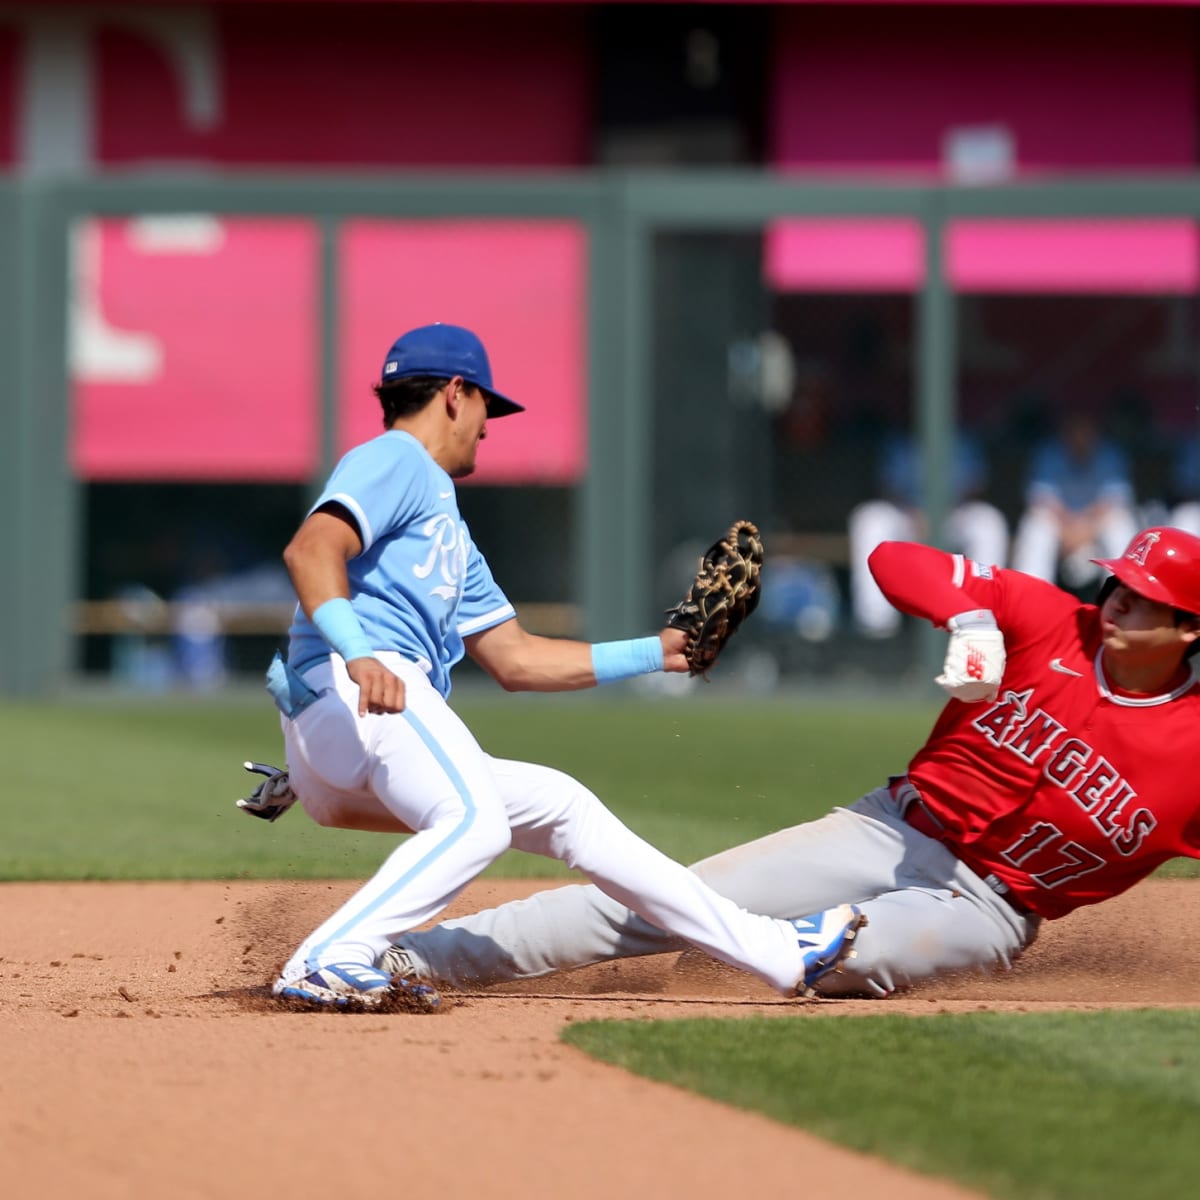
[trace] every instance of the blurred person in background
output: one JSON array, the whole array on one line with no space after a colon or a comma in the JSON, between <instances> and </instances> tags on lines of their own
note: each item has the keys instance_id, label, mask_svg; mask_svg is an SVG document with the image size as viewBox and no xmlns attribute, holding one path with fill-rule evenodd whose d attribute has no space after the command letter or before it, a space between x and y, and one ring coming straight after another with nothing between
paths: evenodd
<instances>
[{"instance_id":1,"label":"blurred person in background","mask_svg":"<svg viewBox=\"0 0 1200 1200\"><path fill-rule=\"evenodd\" d=\"M901 614L885 597L868 568L869 554L883 541L926 541L929 536L928 520L920 505L922 489L922 454L914 435L908 430L893 432L884 442L878 460L878 497L861 503L852 510L848 522L851 602L856 632L873 639L893 636L900 628ZM945 533L947 547L975 560L1003 567L1007 560L1009 534L1006 519L998 508L983 498L988 482L987 462L977 436L960 429L952 445L952 508L947 517Z\"/></svg>"},{"instance_id":2,"label":"blurred person in background","mask_svg":"<svg viewBox=\"0 0 1200 1200\"><path fill-rule=\"evenodd\" d=\"M1171 463L1169 478L1170 524L1200 536L1200 436L1194 431L1186 431L1178 442Z\"/></svg>"},{"instance_id":3,"label":"blurred person in background","mask_svg":"<svg viewBox=\"0 0 1200 1200\"><path fill-rule=\"evenodd\" d=\"M1026 508L1017 527L1013 548L1012 564L1015 569L1050 582L1061 580L1070 589L1086 586L1098 578L1099 571L1092 559L1117 557L1137 530L1132 473L1128 455L1101 427L1095 416L1083 409L1071 409L1062 416L1057 431L1034 447L1027 480Z\"/></svg>"}]
</instances>

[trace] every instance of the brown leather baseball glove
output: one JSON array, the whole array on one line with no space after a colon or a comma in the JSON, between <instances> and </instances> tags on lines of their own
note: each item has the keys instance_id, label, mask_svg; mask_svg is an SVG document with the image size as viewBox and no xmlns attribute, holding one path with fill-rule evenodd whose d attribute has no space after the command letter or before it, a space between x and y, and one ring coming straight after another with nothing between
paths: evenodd
<instances>
[{"instance_id":1,"label":"brown leather baseball glove","mask_svg":"<svg viewBox=\"0 0 1200 1200\"><path fill-rule=\"evenodd\" d=\"M742 520L734 523L724 537L713 544L700 560L698 572L685 598L667 612L669 626L686 631L689 636L684 652L689 664L689 674L707 676L728 640L758 604L760 591L760 578L764 552L758 529L752 522Z\"/></svg>"}]
</instances>

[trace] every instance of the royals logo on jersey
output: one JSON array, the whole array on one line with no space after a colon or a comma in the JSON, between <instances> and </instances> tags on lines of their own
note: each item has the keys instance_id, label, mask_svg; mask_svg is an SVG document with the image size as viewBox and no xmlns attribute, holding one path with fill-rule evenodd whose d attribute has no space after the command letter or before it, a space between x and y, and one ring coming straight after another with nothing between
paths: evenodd
<instances>
[{"instance_id":1,"label":"royals logo on jersey","mask_svg":"<svg viewBox=\"0 0 1200 1200\"><path fill-rule=\"evenodd\" d=\"M429 593L456 607L461 594L466 572L469 544L465 529L450 514L438 513L423 524L421 532L429 540L430 546L427 556L414 564L412 570L415 578L422 581L433 578Z\"/></svg>"}]
</instances>

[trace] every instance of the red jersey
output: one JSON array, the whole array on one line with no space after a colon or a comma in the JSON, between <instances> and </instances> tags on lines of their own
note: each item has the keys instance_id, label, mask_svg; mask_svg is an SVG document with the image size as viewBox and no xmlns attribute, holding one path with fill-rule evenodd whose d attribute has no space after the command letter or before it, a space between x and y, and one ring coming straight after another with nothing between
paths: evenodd
<instances>
[{"instance_id":1,"label":"red jersey","mask_svg":"<svg viewBox=\"0 0 1200 1200\"><path fill-rule=\"evenodd\" d=\"M994 702L964 703L953 699L944 707L927 742L909 763L909 778L946 832L946 839L976 871L991 872L1030 910L1050 919L1119 894L1175 856L1200 857L1200 683L1194 671L1176 690L1154 697L1119 695L1109 687L1101 665L1100 610L1041 580L920 546L891 543L871 564L881 588L899 609L941 624L960 611L990 608L1005 638L1007 663L999 695Z\"/></svg>"}]
</instances>

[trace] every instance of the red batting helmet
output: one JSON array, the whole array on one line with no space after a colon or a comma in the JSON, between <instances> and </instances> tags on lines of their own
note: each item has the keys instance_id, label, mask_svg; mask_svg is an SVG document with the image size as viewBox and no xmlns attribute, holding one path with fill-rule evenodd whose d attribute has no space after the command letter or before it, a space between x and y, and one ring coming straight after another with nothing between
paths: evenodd
<instances>
[{"instance_id":1,"label":"red batting helmet","mask_svg":"<svg viewBox=\"0 0 1200 1200\"><path fill-rule=\"evenodd\" d=\"M1137 533L1121 558L1092 560L1110 571L1122 583L1137 593L1150 599L1192 613L1200 614L1200 538L1173 527L1152 527Z\"/></svg>"}]
</instances>

